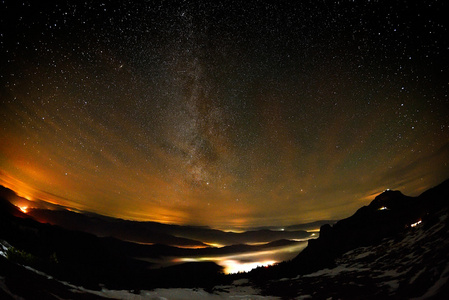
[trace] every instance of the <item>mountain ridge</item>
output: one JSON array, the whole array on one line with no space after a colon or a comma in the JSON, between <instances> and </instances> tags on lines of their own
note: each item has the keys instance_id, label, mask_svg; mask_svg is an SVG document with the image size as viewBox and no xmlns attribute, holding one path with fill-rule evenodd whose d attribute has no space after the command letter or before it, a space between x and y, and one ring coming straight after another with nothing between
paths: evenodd
<instances>
[{"instance_id":1,"label":"mountain ridge","mask_svg":"<svg viewBox=\"0 0 449 300\"><path fill-rule=\"evenodd\" d=\"M274 241L286 239L297 240L303 240L312 237L312 233L302 230L298 230L293 228L283 231L264 228L239 232L231 232L215 229L205 226L194 226L186 225L166 224L150 221L134 221L100 215L95 213L73 212L75 211L56 209L29 208L26 215L42 223L49 223L54 225L58 225L71 230L77 230L94 234L100 237L107 237L109 236L132 242L152 244L164 244L179 247L206 247L210 245L216 245L227 246L248 243L269 243ZM11 190L1 186L0 194L6 194L6 198L10 197L20 197Z\"/></svg>"}]
</instances>

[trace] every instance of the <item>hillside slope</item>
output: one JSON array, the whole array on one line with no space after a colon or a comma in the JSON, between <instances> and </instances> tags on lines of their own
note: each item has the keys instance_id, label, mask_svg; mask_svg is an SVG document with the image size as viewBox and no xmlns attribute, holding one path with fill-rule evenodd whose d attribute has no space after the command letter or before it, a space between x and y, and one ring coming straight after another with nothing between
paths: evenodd
<instances>
[{"instance_id":1,"label":"hillside slope","mask_svg":"<svg viewBox=\"0 0 449 300\"><path fill-rule=\"evenodd\" d=\"M267 294L291 298L298 297L320 299L336 298L347 299L407 299L411 298L424 299L449 299L449 238L449 180L427 191L418 197L408 197L396 191L387 191L378 196L367 206L361 208L352 216L338 222L333 226L323 225L318 239L309 241L309 246L293 260L265 270L261 269L255 270L251 275L255 283Z\"/></svg>"}]
</instances>

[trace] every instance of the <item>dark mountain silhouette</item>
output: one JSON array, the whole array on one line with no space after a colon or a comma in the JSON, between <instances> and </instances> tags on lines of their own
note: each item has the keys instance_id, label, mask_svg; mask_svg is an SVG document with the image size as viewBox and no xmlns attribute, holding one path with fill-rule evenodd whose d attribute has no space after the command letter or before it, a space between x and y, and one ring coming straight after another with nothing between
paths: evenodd
<instances>
[{"instance_id":1,"label":"dark mountain silhouette","mask_svg":"<svg viewBox=\"0 0 449 300\"><path fill-rule=\"evenodd\" d=\"M110 237L98 237L92 234L80 231L69 230L59 226L37 222L28 215L23 213L3 197L0 197L0 242L13 246L9 251L10 259L21 264L27 265L62 280L96 290L100 284L115 288L138 289L144 288L165 287L210 286L223 278L221 267L212 262L180 264L164 268L156 268L144 259L158 258L168 256L180 257L199 256L215 256L264 250L298 243L287 240L281 240L261 245L235 245L218 248L211 247L196 249L188 249L158 244L150 245L129 242ZM0 261L1 276L6 276L5 270L9 270L16 275L26 273L21 267L12 265L10 261L2 257ZM52 286L47 280L42 280ZM31 279L36 276L30 275Z\"/></svg>"},{"instance_id":2,"label":"dark mountain silhouette","mask_svg":"<svg viewBox=\"0 0 449 300\"><path fill-rule=\"evenodd\" d=\"M93 234L100 237L113 237L127 241L149 244L161 244L182 247L190 247L195 248L208 246L204 243L213 244L217 244L226 246L249 243L268 243L279 240L308 239L312 234L304 230L289 229L284 231L266 229L254 230L242 232L227 232L203 226L185 226L152 222L147 222L133 221L104 216L92 213L80 213L64 209L53 209L31 208L27 211L27 215L40 222L58 225L70 230L81 231ZM4 187L0 186L0 194L6 199L14 199L21 198L12 191Z\"/></svg>"},{"instance_id":3,"label":"dark mountain silhouette","mask_svg":"<svg viewBox=\"0 0 449 300\"><path fill-rule=\"evenodd\" d=\"M185 254L181 251L192 251L196 249L187 249L158 245L145 245L132 243L109 237L100 238L92 234L79 231L68 230L56 225L38 223L22 212L0 196L0 240L2 249L5 243L11 246L7 254L12 260L44 272L59 279L93 289L98 289L101 284L111 287L133 289L145 288L149 289L162 286L178 287L193 286L209 286L222 276L222 268L214 263L195 263L195 274L201 272L202 276L191 276L192 265L181 264L176 267L156 269L152 269L152 264L135 258L136 254L146 257L155 257L172 253ZM10 262L1 256L0 263L0 276L7 276L4 270L12 270L13 275L24 273L21 266L12 266ZM14 276L8 280L15 280Z\"/></svg>"},{"instance_id":4,"label":"dark mountain silhouette","mask_svg":"<svg viewBox=\"0 0 449 300\"><path fill-rule=\"evenodd\" d=\"M449 180L448 180L416 197L411 197L403 195L400 191L392 191L388 190L377 196L370 204L359 209L353 216L339 221L332 226L328 225L323 225L320 229L320 235L318 239L309 241L308 246L292 261L300 266L304 264L304 269L308 269L311 267L306 267L311 259L321 261L317 264L314 264L313 269L316 269L317 265L322 264L323 266L331 262L338 256L349 250L362 246L371 245L381 242L385 238L394 236L402 232L416 222L425 220L428 216L449 205Z\"/></svg>"},{"instance_id":5,"label":"dark mountain silhouette","mask_svg":"<svg viewBox=\"0 0 449 300\"><path fill-rule=\"evenodd\" d=\"M206 227L196 226L185 226L147 222L131 221L102 216L94 214L83 214L65 210L30 209L27 214L40 222L58 225L68 229L88 232L100 236L111 236L124 240L142 243L157 243L176 246L187 247L197 247L206 246L203 242L212 244L231 245L249 243L267 243L283 239L305 239L310 237L312 233L302 230L294 230L278 231L266 229L241 232L226 232L219 230Z\"/></svg>"},{"instance_id":6,"label":"dark mountain silhouette","mask_svg":"<svg viewBox=\"0 0 449 300\"><path fill-rule=\"evenodd\" d=\"M377 245L387 238L394 238L409 230L412 225L421 222L429 225L437 222L435 214L444 209L449 210L449 179L439 185L426 191L417 197L404 196L401 192L388 190L377 196L369 205L358 209L354 215L336 222L333 226L326 224L321 226L319 238L309 240L307 247L292 260L267 269L257 269L252 271L252 277L262 281L272 278L276 278L306 274L335 265L335 260L343 254L358 247Z\"/></svg>"},{"instance_id":7,"label":"dark mountain silhouette","mask_svg":"<svg viewBox=\"0 0 449 300\"><path fill-rule=\"evenodd\" d=\"M333 224L337 222L337 220L318 220L320 221L316 221L307 223L296 224L287 226L261 226L253 228L251 229L254 231L264 230L283 231L315 231L319 230L320 227L325 224Z\"/></svg>"},{"instance_id":8,"label":"dark mountain silhouette","mask_svg":"<svg viewBox=\"0 0 449 300\"><path fill-rule=\"evenodd\" d=\"M336 220L321 220L319 221L318 221L307 223L291 225L286 227L286 230L314 230L319 228L323 225L328 224L334 224L338 221Z\"/></svg>"},{"instance_id":9,"label":"dark mountain silhouette","mask_svg":"<svg viewBox=\"0 0 449 300\"><path fill-rule=\"evenodd\" d=\"M152 226L146 226L141 222L129 221L111 218L93 214L86 214L78 213L67 210L30 209L27 214L42 223L48 223L61 226L68 229L81 231L91 233L101 237L105 237L110 236L127 241L150 244L154 243L177 246L190 247L204 247L208 246L199 241L181 237L177 237L161 231L151 229Z\"/></svg>"},{"instance_id":10,"label":"dark mountain silhouette","mask_svg":"<svg viewBox=\"0 0 449 300\"><path fill-rule=\"evenodd\" d=\"M23 218L28 218L29 216L23 213L18 207L14 205L8 200L6 199L11 199L19 197L14 192L0 185L0 216L3 218L8 218L11 216Z\"/></svg>"}]
</instances>

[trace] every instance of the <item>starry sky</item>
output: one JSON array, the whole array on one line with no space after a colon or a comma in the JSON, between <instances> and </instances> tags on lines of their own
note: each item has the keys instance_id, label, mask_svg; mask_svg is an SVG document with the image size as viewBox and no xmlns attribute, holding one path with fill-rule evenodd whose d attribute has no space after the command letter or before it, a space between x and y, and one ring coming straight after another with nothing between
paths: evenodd
<instances>
[{"instance_id":1,"label":"starry sky","mask_svg":"<svg viewBox=\"0 0 449 300\"><path fill-rule=\"evenodd\" d=\"M0 183L32 201L40 199L74 209L129 219L157 221L167 223L203 225L226 229L268 225L282 226L319 220L346 218L387 188L398 189L409 195L417 195L449 177L449 61L448 25L441 12L449 7L445 1L149 1L38 1L0 1Z\"/></svg>"}]
</instances>

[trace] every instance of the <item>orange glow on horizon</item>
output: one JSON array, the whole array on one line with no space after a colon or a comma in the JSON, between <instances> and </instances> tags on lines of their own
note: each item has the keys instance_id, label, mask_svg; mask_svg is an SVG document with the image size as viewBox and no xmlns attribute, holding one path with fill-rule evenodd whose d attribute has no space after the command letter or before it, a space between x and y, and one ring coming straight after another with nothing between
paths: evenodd
<instances>
[{"instance_id":1,"label":"orange glow on horizon","mask_svg":"<svg viewBox=\"0 0 449 300\"><path fill-rule=\"evenodd\" d=\"M193 246L179 245L174 245L178 248L189 249L202 249L210 247L208 245L200 246L202 245L195 246L191 245Z\"/></svg>"},{"instance_id":2,"label":"orange glow on horizon","mask_svg":"<svg viewBox=\"0 0 449 300\"><path fill-rule=\"evenodd\" d=\"M19 206L19 208L22 212L26 214L28 210L28 206Z\"/></svg>"},{"instance_id":3,"label":"orange glow on horizon","mask_svg":"<svg viewBox=\"0 0 449 300\"><path fill-rule=\"evenodd\" d=\"M204 242L205 244L211 247L217 248L221 248L225 246L226 245L222 244L214 243Z\"/></svg>"}]
</instances>

